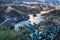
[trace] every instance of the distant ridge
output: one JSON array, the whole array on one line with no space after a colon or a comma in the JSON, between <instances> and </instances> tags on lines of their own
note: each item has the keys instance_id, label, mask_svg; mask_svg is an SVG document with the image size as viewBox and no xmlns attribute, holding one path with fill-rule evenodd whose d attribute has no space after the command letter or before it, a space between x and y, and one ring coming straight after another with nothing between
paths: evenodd
<instances>
[{"instance_id":1,"label":"distant ridge","mask_svg":"<svg viewBox=\"0 0 60 40\"><path fill-rule=\"evenodd\" d=\"M15 3L26 2L35 2L38 1L36 2L40 1L43 2L41 1L48 2L59 2L59 0L0 0L0 4L10 3L17 2Z\"/></svg>"},{"instance_id":2,"label":"distant ridge","mask_svg":"<svg viewBox=\"0 0 60 40\"><path fill-rule=\"evenodd\" d=\"M23 2L35 2L37 0L0 0L0 3L9 3L18 2L16 3Z\"/></svg>"}]
</instances>

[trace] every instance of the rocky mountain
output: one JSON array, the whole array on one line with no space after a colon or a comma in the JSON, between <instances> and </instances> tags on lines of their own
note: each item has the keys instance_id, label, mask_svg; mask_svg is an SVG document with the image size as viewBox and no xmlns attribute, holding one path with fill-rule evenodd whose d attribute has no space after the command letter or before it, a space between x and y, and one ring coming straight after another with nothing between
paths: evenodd
<instances>
[{"instance_id":1,"label":"rocky mountain","mask_svg":"<svg viewBox=\"0 0 60 40\"><path fill-rule=\"evenodd\" d=\"M49 5L45 5L45 4L29 4L29 5L26 5L26 4L21 4L22 6L18 6L16 5L14 6L12 5L12 6L0 6L0 23L2 23L1 25L5 24L5 25L10 23L11 24L11 23L16 23L20 21L24 21L29 19L29 16L28 16L29 14L33 14L33 16L36 16L36 14L39 14L40 13L40 11L46 11L46 10L49 10L52 9L53 7L50 7ZM6 23L8 21L9 23ZM7 19L9 19L7 20ZM25 5L25 6L24 5ZM29 6L30 5L30 6ZM3 22L3 23L2 22ZM5 24L6 23L6 24Z\"/></svg>"}]
</instances>

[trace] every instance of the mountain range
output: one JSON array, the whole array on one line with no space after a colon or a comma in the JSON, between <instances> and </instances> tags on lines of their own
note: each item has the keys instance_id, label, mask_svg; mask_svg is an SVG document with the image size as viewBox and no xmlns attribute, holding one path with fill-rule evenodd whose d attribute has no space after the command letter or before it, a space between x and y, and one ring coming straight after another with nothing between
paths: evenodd
<instances>
[{"instance_id":1,"label":"mountain range","mask_svg":"<svg viewBox=\"0 0 60 40\"><path fill-rule=\"evenodd\" d=\"M0 0L0 4L3 3L1 4L6 3L11 3L16 1L17 3L20 2L34 2L38 1L45 2L59 2L60 0Z\"/></svg>"}]
</instances>

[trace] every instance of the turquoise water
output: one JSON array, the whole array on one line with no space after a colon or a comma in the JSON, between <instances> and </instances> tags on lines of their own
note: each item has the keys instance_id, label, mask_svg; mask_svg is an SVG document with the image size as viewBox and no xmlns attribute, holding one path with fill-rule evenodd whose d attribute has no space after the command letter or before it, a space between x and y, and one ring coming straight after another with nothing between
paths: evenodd
<instances>
[{"instance_id":1,"label":"turquoise water","mask_svg":"<svg viewBox=\"0 0 60 40\"><path fill-rule=\"evenodd\" d=\"M24 27L28 26L29 24L33 25L35 24L33 23L38 24L43 21L45 20L41 18L37 19L37 16L35 19L30 22L29 23L30 20L17 23L15 26L15 30L18 31L20 29L17 27L22 27L20 26ZM27 26L25 26L25 25L26 25Z\"/></svg>"}]
</instances>

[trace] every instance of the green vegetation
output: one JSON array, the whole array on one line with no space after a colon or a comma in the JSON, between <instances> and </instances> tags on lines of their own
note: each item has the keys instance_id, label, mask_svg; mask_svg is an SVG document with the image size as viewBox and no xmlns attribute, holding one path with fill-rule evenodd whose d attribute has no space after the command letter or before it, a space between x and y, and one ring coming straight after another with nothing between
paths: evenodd
<instances>
[{"instance_id":1,"label":"green vegetation","mask_svg":"<svg viewBox=\"0 0 60 40\"><path fill-rule=\"evenodd\" d=\"M0 27L0 40L23 40L23 37L19 37L15 36L19 33L18 32L14 32L16 31L10 29L10 27Z\"/></svg>"}]
</instances>

